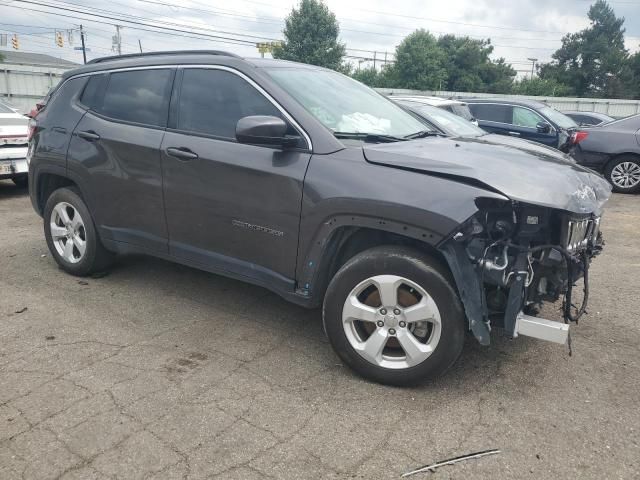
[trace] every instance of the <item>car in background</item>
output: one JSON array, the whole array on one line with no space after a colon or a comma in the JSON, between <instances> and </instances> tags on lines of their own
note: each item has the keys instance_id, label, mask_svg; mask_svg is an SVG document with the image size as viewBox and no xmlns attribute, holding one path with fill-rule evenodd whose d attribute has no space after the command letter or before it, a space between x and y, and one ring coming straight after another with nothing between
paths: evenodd
<instances>
[{"instance_id":1,"label":"car in background","mask_svg":"<svg viewBox=\"0 0 640 480\"><path fill-rule=\"evenodd\" d=\"M489 133L476 125L454 114L436 107L406 99L397 99L392 97L395 102L419 117L434 133L459 138L480 138L486 144L505 146L532 153L540 159L547 160L551 159L575 162L571 157L557 149L535 142L503 135Z\"/></svg>"},{"instance_id":2,"label":"car in background","mask_svg":"<svg viewBox=\"0 0 640 480\"><path fill-rule=\"evenodd\" d=\"M639 114L597 126L586 128L581 134L586 136L570 150L570 154L580 164L602 173L611 184L615 192L624 193L636 193L640 191L640 114Z\"/></svg>"},{"instance_id":3,"label":"car in background","mask_svg":"<svg viewBox=\"0 0 640 480\"><path fill-rule=\"evenodd\" d=\"M614 118L602 113L597 112L575 111L563 111L562 113L574 120L579 126L592 126L610 122L615 120Z\"/></svg>"},{"instance_id":4,"label":"car in background","mask_svg":"<svg viewBox=\"0 0 640 480\"><path fill-rule=\"evenodd\" d=\"M478 121L479 126L488 132L501 134L538 142L559 149L566 152L577 139L574 134L578 129L578 125L570 118L555 109L537 101L516 99L491 98L474 98L465 99L473 115Z\"/></svg>"},{"instance_id":5,"label":"car in background","mask_svg":"<svg viewBox=\"0 0 640 480\"><path fill-rule=\"evenodd\" d=\"M477 125L479 125L466 103L458 100L448 99L444 99L439 97L427 96L415 96L393 95L389 97L395 101L399 102L404 101L410 101L419 104L432 106L449 112Z\"/></svg>"},{"instance_id":6,"label":"car in background","mask_svg":"<svg viewBox=\"0 0 640 480\"><path fill-rule=\"evenodd\" d=\"M28 147L28 118L17 112L10 106L0 103L0 179L11 179L17 186L24 187L28 186L28 167L26 158Z\"/></svg>"}]
</instances>

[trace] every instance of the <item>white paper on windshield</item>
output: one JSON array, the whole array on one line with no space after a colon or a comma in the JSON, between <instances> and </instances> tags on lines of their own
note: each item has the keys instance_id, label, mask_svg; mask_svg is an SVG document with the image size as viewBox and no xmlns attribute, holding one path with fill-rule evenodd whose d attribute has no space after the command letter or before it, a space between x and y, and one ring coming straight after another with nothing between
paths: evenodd
<instances>
[{"instance_id":1,"label":"white paper on windshield","mask_svg":"<svg viewBox=\"0 0 640 480\"><path fill-rule=\"evenodd\" d=\"M341 119L337 126L337 131L344 132L354 132L373 133L384 134L389 132L391 127L391 123L389 119L379 118L367 113L356 112L348 115L342 115Z\"/></svg>"}]
</instances>

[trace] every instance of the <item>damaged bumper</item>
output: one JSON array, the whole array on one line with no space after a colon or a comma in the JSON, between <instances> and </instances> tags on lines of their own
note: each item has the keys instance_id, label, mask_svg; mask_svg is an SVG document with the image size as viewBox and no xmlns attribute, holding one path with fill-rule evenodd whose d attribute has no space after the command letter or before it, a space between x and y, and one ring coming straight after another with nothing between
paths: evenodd
<instances>
[{"instance_id":1,"label":"damaged bumper","mask_svg":"<svg viewBox=\"0 0 640 480\"><path fill-rule=\"evenodd\" d=\"M469 322L469 328L481 344L489 345L492 326L502 328L507 336L514 338L522 335L563 344L568 340L570 322L576 322L585 311L588 298L588 268L593 257L600 253L603 243L600 226L601 203L589 214L520 203L478 199L478 213L462 225L439 247L450 267ZM528 314L538 311L544 302L554 302L562 299L564 323L542 319ZM580 306L573 306L571 295L574 283L582 277L584 282L584 298Z\"/></svg>"},{"instance_id":2,"label":"damaged bumper","mask_svg":"<svg viewBox=\"0 0 640 480\"><path fill-rule=\"evenodd\" d=\"M13 149L3 148L0 152L0 178L9 178L17 175L28 174L28 166L26 158L26 148Z\"/></svg>"}]
</instances>

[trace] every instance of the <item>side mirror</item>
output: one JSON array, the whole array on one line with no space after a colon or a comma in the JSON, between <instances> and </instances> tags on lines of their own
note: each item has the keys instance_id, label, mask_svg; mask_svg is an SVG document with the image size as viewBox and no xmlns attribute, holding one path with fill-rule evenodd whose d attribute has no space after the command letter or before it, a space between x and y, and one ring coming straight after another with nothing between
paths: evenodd
<instances>
[{"instance_id":1,"label":"side mirror","mask_svg":"<svg viewBox=\"0 0 640 480\"><path fill-rule=\"evenodd\" d=\"M541 122L537 123L536 128L539 133L549 133L551 130L551 126L549 123L542 121L544 122Z\"/></svg>"},{"instance_id":2,"label":"side mirror","mask_svg":"<svg viewBox=\"0 0 640 480\"><path fill-rule=\"evenodd\" d=\"M263 116L258 115L244 117L239 120L236 126L236 138L239 143L260 145L287 146L293 146L298 142L299 137L286 135L287 128L287 124L280 118L272 116Z\"/></svg>"}]
</instances>

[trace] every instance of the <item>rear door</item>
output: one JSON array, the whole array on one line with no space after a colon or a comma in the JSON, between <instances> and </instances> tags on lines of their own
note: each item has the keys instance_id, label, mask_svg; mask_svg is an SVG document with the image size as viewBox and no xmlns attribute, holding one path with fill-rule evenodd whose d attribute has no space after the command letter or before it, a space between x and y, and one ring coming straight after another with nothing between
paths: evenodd
<instances>
[{"instance_id":1,"label":"rear door","mask_svg":"<svg viewBox=\"0 0 640 480\"><path fill-rule=\"evenodd\" d=\"M226 67L186 68L179 73L180 87L174 90L175 103L172 107L171 121L161 147L164 176L164 190L171 254L183 260L259 282L278 282L282 288L292 288L291 280L294 276L304 175L310 159L309 145L303 140L298 148L284 150L277 148L240 144L235 139L235 130L238 119L251 115L271 115L281 117L290 124L291 133L297 133L288 114L257 85L241 73Z\"/></svg>"},{"instance_id":2,"label":"rear door","mask_svg":"<svg viewBox=\"0 0 640 480\"><path fill-rule=\"evenodd\" d=\"M478 125L485 130L491 133L503 134L507 135L518 136L518 133L513 131L511 127L512 115L512 107L507 105L484 103L468 104L474 118L478 119Z\"/></svg>"},{"instance_id":3,"label":"rear door","mask_svg":"<svg viewBox=\"0 0 640 480\"><path fill-rule=\"evenodd\" d=\"M169 99L175 70L165 67L123 71L92 76L80 100L89 110L74 130L68 153L68 172L82 187L103 240L118 242L158 253L167 253L167 231L163 208L162 185L162 174L159 150L168 116Z\"/></svg>"}]
</instances>

